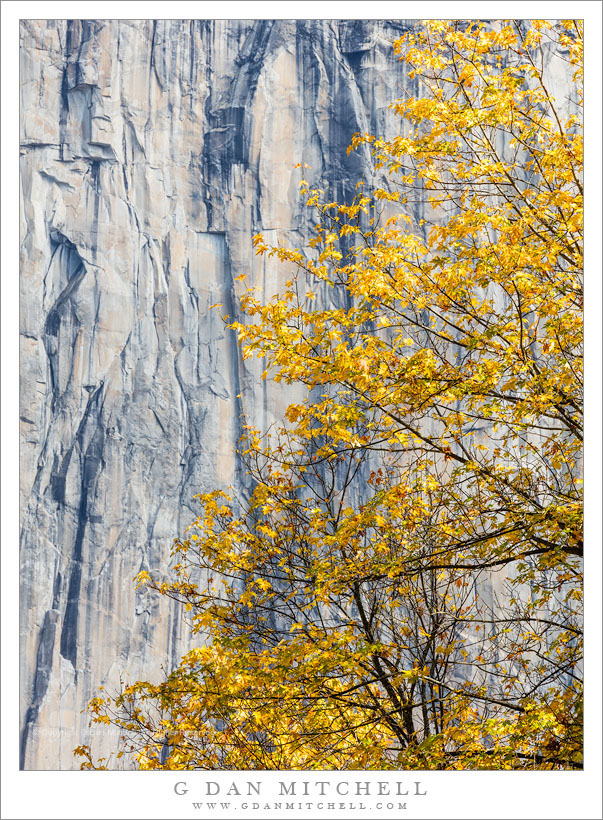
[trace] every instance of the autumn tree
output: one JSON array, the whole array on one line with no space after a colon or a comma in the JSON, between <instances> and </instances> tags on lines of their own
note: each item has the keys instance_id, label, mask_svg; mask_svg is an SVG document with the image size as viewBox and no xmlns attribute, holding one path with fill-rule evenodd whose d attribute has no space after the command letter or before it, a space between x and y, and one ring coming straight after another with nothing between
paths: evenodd
<instances>
[{"instance_id":1,"label":"autumn tree","mask_svg":"<svg viewBox=\"0 0 603 820\"><path fill-rule=\"evenodd\" d=\"M392 105L400 118L400 135L390 140L358 133L349 150L370 150L389 181L371 191L365 184L351 203L324 202L321 192L302 182L302 193L317 219L309 248L270 247L259 234L254 240L257 253L277 256L293 273L284 291L267 303L251 288L242 300L247 321L234 324L245 356L264 357L268 378L307 386L308 400L290 405L281 431L267 437L250 428L241 449L255 488L249 500L217 491L200 497L203 512L174 547L174 577L163 584L142 572L137 581L183 602L199 643L163 681L126 684L118 694L91 702L92 720L117 724L124 732L123 748L141 768L533 768L581 768L582 356L582 31L579 21L482 23L433 21L404 36L394 47L407 65L413 89ZM81 748L87 766L97 766L87 748Z\"/></svg>"}]
</instances>

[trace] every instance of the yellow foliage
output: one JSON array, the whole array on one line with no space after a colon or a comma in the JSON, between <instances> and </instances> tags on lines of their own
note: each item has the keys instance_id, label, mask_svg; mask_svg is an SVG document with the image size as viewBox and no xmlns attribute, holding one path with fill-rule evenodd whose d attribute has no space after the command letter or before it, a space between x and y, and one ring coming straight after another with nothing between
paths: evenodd
<instances>
[{"instance_id":1,"label":"yellow foliage","mask_svg":"<svg viewBox=\"0 0 603 820\"><path fill-rule=\"evenodd\" d=\"M405 123L393 140L357 133L350 149L368 145L389 183L346 203L323 202L323 192L302 181L302 194L317 218L312 259L297 249L270 246L259 233L253 240L256 253L273 256L298 270L283 292L265 304L251 288L241 299L248 321L234 324L244 356L265 359L266 377L307 386L309 400L289 405L284 427L268 441L250 428L240 450L256 487L247 505L216 491L199 497L203 512L173 549L178 560L173 583L158 583L141 571L136 582L183 602L194 614L193 630L206 645L189 652L161 684L137 682L114 697L91 702L92 720L113 722L124 731L124 748L141 768L392 769L581 768L582 348L582 38L581 23L430 21L395 44L418 88L391 106ZM562 103L552 98L542 59L570 66ZM333 288L345 291L344 307L328 307L322 297Z\"/></svg>"}]
</instances>

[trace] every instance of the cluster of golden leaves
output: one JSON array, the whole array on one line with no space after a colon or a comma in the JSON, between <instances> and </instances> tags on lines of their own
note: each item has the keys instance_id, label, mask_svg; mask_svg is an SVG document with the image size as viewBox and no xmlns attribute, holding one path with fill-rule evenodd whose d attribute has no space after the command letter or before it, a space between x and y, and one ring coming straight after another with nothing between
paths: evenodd
<instances>
[{"instance_id":1,"label":"cluster of golden leaves","mask_svg":"<svg viewBox=\"0 0 603 820\"><path fill-rule=\"evenodd\" d=\"M308 401L289 405L285 427L269 442L249 428L243 452L256 488L245 502L218 491L201 496L203 512L173 549L178 561L173 582L158 584L143 572L137 581L183 602L203 646L189 652L163 682L126 684L117 696L95 698L90 707L94 721L115 723L124 731L124 750L143 768L319 769L368 768L575 768L581 766L582 352L582 34L580 22L482 23L434 21L400 39L395 49L410 68L405 96L394 104L402 132L390 141L359 133L350 150L368 144L390 183L347 203L323 202L322 192L302 182L302 194L318 219L308 248L270 247L260 234L253 239L257 253L277 257L294 272L284 291L267 303L251 288L242 300L247 321L235 323L244 356L264 357L267 377L308 387ZM566 87L559 103L550 92L564 75ZM87 747L79 747L88 767L97 766Z\"/></svg>"}]
</instances>

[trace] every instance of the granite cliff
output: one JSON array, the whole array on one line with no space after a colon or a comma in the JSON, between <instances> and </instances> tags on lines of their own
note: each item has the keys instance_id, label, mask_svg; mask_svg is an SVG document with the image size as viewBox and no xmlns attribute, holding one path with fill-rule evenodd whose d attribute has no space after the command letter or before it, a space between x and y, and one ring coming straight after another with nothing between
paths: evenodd
<instances>
[{"instance_id":1,"label":"granite cliff","mask_svg":"<svg viewBox=\"0 0 603 820\"><path fill-rule=\"evenodd\" d=\"M235 454L243 413L261 428L280 416L287 397L260 380L254 366L241 360L234 335L226 329L221 314L237 316L241 273L269 296L278 290L282 269L254 256L251 237L261 229L269 240L306 245L308 221L298 196L299 162L309 164L308 178L337 198L351 195L359 178L374 176L368 152L345 153L355 131L391 134L399 126L387 105L410 83L393 54L392 43L407 27L400 21L130 21L52 20L21 23L21 691L21 766L28 769L74 768L73 747L91 740L87 716L80 713L100 685L115 689L121 673L151 679L177 662L189 636L178 608L134 588L133 576L144 568L156 574L167 570L171 540L196 516L194 495L215 486L243 486L246 479ZM116 737L95 731L96 752L111 752Z\"/></svg>"}]
</instances>

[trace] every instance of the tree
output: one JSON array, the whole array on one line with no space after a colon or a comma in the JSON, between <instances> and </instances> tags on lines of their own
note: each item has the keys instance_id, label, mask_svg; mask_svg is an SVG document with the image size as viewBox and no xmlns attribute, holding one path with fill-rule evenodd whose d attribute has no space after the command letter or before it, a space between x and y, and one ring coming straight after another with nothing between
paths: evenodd
<instances>
[{"instance_id":1,"label":"tree","mask_svg":"<svg viewBox=\"0 0 603 820\"><path fill-rule=\"evenodd\" d=\"M371 150L390 182L345 204L322 201L322 192L302 183L302 193L317 216L314 236L306 250L267 246L260 234L254 240L257 253L276 256L294 271L283 293L266 304L251 288L242 300L247 322L234 322L245 356L265 357L271 378L307 386L307 402L289 405L283 429L267 437L250 428L242 448L255 487L248 501L217 491L200 497L203 512L174 547L174 579L160 584L142 572L137 581L183 602L200 642L161 683L137 682L90 704L92 719L121 726L127 751L141 768L580 768L582 759L581 674L582 231L581 26L577 21L481 23L432 21L395 44L418 89L393 104L401 119L401 134L391 140L356 134L350 150ZM557 63L565 72L564 100L554 100L550 84ZM87 747L79 748L87 766L96 766Z\"/></svg>"}]
</instances>

